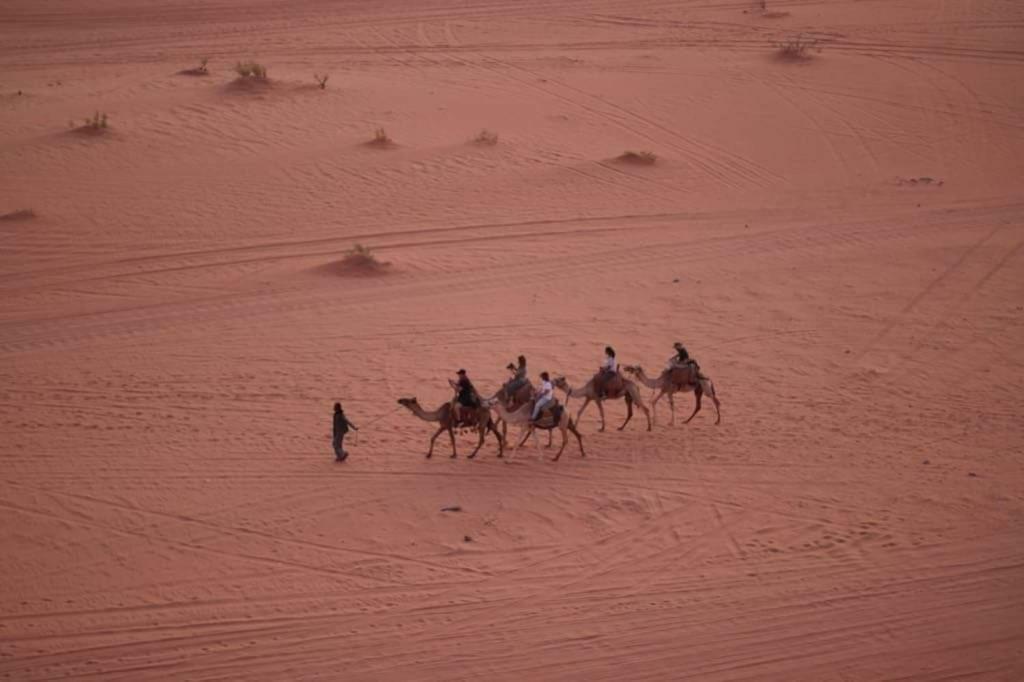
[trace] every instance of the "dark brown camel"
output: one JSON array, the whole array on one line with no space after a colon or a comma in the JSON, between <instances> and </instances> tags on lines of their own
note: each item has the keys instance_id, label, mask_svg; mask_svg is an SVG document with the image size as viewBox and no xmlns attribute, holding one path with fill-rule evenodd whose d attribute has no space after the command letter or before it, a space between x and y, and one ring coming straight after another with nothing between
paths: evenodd
<instances>
[{"instance_id":1,"label":"dark brown camel","mask_svg":"<svg viewBox=\"0 0 1024 682\"><path fill-rule=\"evenodd\" d=\"M504 439L497 429L488 407L484 406L474 409L462 407L462 417L457 424L453 418L451 403L445 403L432 412L425 411L419 404L416 397L400 399L396 402L411 411L416 417L429 422L438 422L440 426L430 439L430 446L426 458L431 458L436 438L444 431L448 431L451 439L453 451L452 458L457 456L454 430L464 428L477 430L479 437L478 444L468 458L474 458L482 446L488 431L493 432L497 438L499 447L498 457L503 457Z\"/></svg>"}]
</instances>

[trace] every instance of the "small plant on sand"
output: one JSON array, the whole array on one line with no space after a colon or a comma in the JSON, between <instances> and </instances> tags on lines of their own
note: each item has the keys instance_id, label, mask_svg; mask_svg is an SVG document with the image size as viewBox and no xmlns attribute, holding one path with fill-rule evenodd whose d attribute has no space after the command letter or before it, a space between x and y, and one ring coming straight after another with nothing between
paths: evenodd
<instances>
[{"instance_id":1,"label":"small plant on sand","mask_svg":"<svg viewBox=\"0 0 1024 682\"><path fill-rule=\"evenodd\" d=\"M372 139L369 144L380 147L387 147L392 146L394 142L382 127L378 127L375 131Z\"/></svg>"},{"instance_id":2,"label":"small plant on sand","mask_svg":"<svg viewBox=\"0 0 1024 682\"><path fill-rule=\"evenodd\" d=\"M473 141L475 144L487 146L492 146L497 144L499 138L497 133L484 129L475 137Z\"/></svg>"},{"instance_id":3,"label":"small plant on sand","mask_svg":"<svg viewBox=\"0 0 1024 682\"><path fill-rule=\"evenodd\" d=\"M93 116L86 118L81 126L75 127L74 122L69 122L69 127L73 130L86 133L97 134L105 132L109 126L107 114L96 111Z\"/></svg>"},{"instance_id":4,"label":"small plant on sand","mask_svg":"<svg viewBox=\"0 0 1024 682\"><path fill-rule=\"evenodd\" d=\"M367 273L378 272L388 267L391 264L379 260L370 247L368 247L360 243L356 243L346 254L341 262L342 271L346 273Z\"/></svg>"},{"instance_id":5,"label":"small plant on sand","mask_svg":"<svg viewBox=\"0 0 1024 682\"><path fill-rule=\"evenodd\" d=\"M235 70L241 79L249 79L262 82L268 80L267 69L264 65L250 61L248 62L240 62L236 63Z\"/></svg>"},{"instance_id":6,"label":"small plant on sand","mask_svg":"<svg viewBox=\"0 0 1024 682\"><path fill-rule=\"evenodd\" d=\"M778 52L779 56L783 59L790 60L802 60L810 58L810 51L815 50L820 51L817 40L808 36L801 32L800 34L793 36L782 42L777 44Z\"/></svg>"},{"instance_id":7,"label":"small plant on sand","mask_svg":"<svg viewBox=\"0 0 1024 682\"><path fill-rule=\"evenodd\" d=\"M325 90L327 81L328 81L329 75L325 74L326 75L321 76L317 74L314 74L314 79L320 88L320 89Z\"/></svg>"},{"instance_id":8,"label":"small plant on sand","mask_svg":"<svg viewBox=\"0 0 1024 682\"><path fill-rule=\"evenodd\" d=\"M0 221L9 222L17 221L28 220L36 218L36 213L31 209L19 209L4 214L0 214Z\"/></svg>"},{"instance_id":9,"label":"small plant on sand","mask_svg":"<svg viewBox=\"0 0 1024 682\"><path fill-rule=\"evenodd\" d=\"M656 163L658 158L655 153L648 151L637 151L627 150L616 159L622 162L643 165L652 165Z\"/></svg>"}]
</instances>

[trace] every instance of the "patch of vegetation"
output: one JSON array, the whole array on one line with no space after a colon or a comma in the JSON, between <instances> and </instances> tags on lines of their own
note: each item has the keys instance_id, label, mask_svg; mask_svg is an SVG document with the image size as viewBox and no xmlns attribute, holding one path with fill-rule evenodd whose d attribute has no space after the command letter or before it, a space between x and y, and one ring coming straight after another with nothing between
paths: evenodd
<instances>
[{"instance_id":1,"label":"patch of vegetation","mask_svg":"<svg viewBox=\"0 0 1024 682\"><path fill-rule=\"evenodd\" d=\"M389 267L390 263L384 262L378 259L371 248L360 243L356 243L353 247L344 257L340 263L344 272L377 272Z\"/></svg>"},{"instance_id":2,"label":"patch of vegetation","mask_svg":"<svg viewBox=\"0 0 1024 682\"><path fill-rule=\"evenodd\" d=\"M378 127L375 131L373 137L368 144L379 147L389 147L394 145L394 141L392 139L382 127Z\"/></svg>"},{"instance_id":3,"label":"patch of vegetation","mask_svg":"<svg viewBox=\"0 0 1024 682\"><path fill-rule=\"evenodd\" d=\"M33 209L19 209L5 214L0 214L0 221L10 222L34 219L37 216Z\"/></svg>"},{"instance_id":4,"label":"patch of vegetation","mask_svg":"<svg viewBox=\"0 0 1024 682\"><path fill-rule=\"evenodd\" d=\"M656 154L650 151L637 151L627 150L617 158L618 161L641 165L654 165L658 158Z\"/></svg>"},{"instance_id":5,"label":"patch of vegetation","mask_svg":"<svg viewBox=\"0 0 1024 682\"><path fill-rule=\"evenodd\" d=\"M317 83L321 90L326 90L326 84L328 80L329 76L328 74L321 76L317 74L314 74L314 79Z\"/></svg>"},{"instance_id":6,"label":"patch of vegetation","mask_svg":"<svg viewBox=\"0 0 1024 682\"><path fill-rule=\"evenodd\" d=\"M497 133L484 129L473 139L474 144L489 146L497 145L499 137Z\"/></svg>"},{"instance_id":7,"label":"patch of vegetation","mask_svg":"<svg viewBox=\"0 0 1024 682\"><path fill-rule=\"evenodd\" d=\"M778 52L780 58L793 61L804 60L811 57L810 51L816 51L820 52L819 41L801 32L800 34L793 36L782 42L777 44Z\"/></svg>"},{"instance_id":8,"label":"patch of vegetation","mask_svg":"<svg viewBox=\"0 0 1024 682\"><path fill-rule=\"evenodd\" d=\"M268 80L268 74L267 69L264 65L251 61L246 62L240 62L236 63L235 70L241 79L244 79L264 82Z\"/></svg>"},{"instance_id":9,"label":"patch of vegetation","mask_svg":"<svg viewBox=\"0 0 1024 682\"><path fill-rule=\"evenodd\" d=\"M109 125L107 114L103 112L96 111L93 116L85 119L82 125L76 127L74 121L69 121L69 126L73 131L91 134L101 134L107 132Z\"/></svg>"}]
</instances>

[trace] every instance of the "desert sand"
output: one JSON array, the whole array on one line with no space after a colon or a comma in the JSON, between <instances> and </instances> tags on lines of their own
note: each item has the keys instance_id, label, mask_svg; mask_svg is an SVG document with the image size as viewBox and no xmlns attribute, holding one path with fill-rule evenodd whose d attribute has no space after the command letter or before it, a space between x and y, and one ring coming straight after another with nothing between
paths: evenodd
<instances>
[{"instance_id":1,"label":"desert sand","mask_svg":"<svg viewBox=\"0 0 1024 682\"><path fill-rule=\"evenodd\" d=\"M1024 6L1010 0L750 1L229 0L5 0L0 13L0 677L4 679L219 680L1024 680ZM658 370L681 339L714 382L723 405L720 426L709 404L687 425L693 395L679 397L674 427L663 400L651 433L640 416L620 433L624 404L609 404L607 433L591 406L581 419L587 458L571 442L560 462L529 444L499 460L493 438L471 462L472 436L460 435L455 460L445 439L424 459L431 428L395 403L412 395L431 408L450 398L446 381L462 366L486 393L497 389L514 357L583 384L612 343L622 362ZM330 450L331 405L340 399L359 431L341 465ZM236 82L236 61L265 64L268 82ZM360 269L344 260L357 243L388 265ZM802 34L812 45L799 59L781 57L778 45ZM653 165L618 159L626 151L654 153ZM107 128L80 129L93 114L107 115ZM498 135L495 145L473 141L484 128ZM381 127L392 143L367 144Z\"/></svg>"}]
</instances>

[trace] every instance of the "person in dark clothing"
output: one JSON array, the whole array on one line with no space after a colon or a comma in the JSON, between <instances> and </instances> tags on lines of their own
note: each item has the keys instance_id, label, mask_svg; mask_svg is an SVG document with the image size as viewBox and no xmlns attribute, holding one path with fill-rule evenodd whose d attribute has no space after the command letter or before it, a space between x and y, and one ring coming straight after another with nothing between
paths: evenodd
<instances>
[{"instance_id":1,"label":"person in dark clothing","mask_svg":"<svg viewBox=\"0 0 1024 682\"><path fill-rule=\"evenodd\" d=\"M609 384L615 380L618 376L619 369L615 350L608 345L605 349L605 356L604 361L595 378L595 383L594 387L597 395L601 400L607 397Z\"/></svg>"},{"instance_id":2,"label":"person in dark clothing","mask_svg":"<svg viewBox=\"0 0 1024 682\"><path fill-rule=\"evenodd\" d=\"M679 367L685 367L690 364L694 365L694 369L699 370L699 365L690 356L688 352L681 342L676 341L673 345L676 354L669 359L667 369L673 369Z\"/></svg>"},{"instance_id":3,"label":"person in dark clothing","mask_svg":"<svg viewBox=\"0 0 1024 682\"><path fill-rule=\"evenodd\" d=\"M454 381L449 380L450 384L456 392L456 395L452 402L453 413L456 423L460 422L466 410L476 409L481 406L480 398L474 386L467 376L466 370L461 369L457 372L458 380Z\"/></svg>"},{"instance_id":4,"label":"person in dark clothing","mask_svg":"<svg viewBox=\"0 0 1024 682\"><path fill-rule=\"evenodd\" d=\"M342 462L347 458L348 454L343 447L343 441L346 434L350 429L358 432L358 428L347 419L340 403L334 403L333 426L333 436L332 443L336 456L336 461Z\"/></svg>"}]
</instances>

